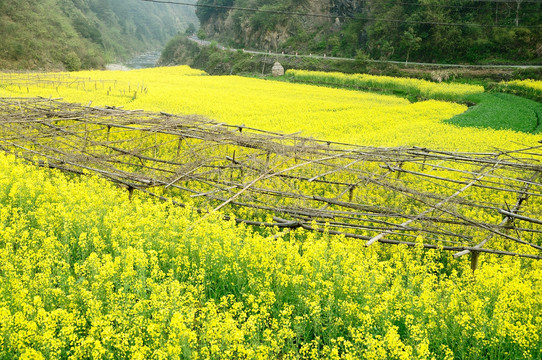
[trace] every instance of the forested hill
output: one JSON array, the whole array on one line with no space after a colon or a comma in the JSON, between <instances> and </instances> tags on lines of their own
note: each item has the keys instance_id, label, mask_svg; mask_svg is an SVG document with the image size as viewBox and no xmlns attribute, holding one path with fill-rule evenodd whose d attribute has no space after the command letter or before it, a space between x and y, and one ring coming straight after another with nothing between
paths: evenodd
<instances>
[{"instance_id":1,"label":"forested hill","mask_svg":"<svg viewBox=\"0 0 542 360\"><path fill-rule=\"evenodd\" d=\"M191 23L197 23L193 8L143 2L138 0L0 0L0 69L60 69L77 70L81 68L101 68L108 61L134 53L160 47L170 38L187 27Z\"/></svg>"},{"instance_id":2,"label":"forested hill","mask_svg":"<svg viewBox=\"0 0 542 360\"><path fill-rule=\"evenodd\" d=\"M428 62L461 62L465 63L502 62L540 62L542 58L542 0L301 0L198 0L199 5L217 5L261 9L272 12L255 12L205 7L198 8L197 13L202 25L202 31L207 37L240 47L249 47L290 52L303 51L340 56L354 56L360 51L374 59L404 60L408 57L412 60ZM290 13L318 13L329 17L302 16Z\"/></svg>"}]
</instances>

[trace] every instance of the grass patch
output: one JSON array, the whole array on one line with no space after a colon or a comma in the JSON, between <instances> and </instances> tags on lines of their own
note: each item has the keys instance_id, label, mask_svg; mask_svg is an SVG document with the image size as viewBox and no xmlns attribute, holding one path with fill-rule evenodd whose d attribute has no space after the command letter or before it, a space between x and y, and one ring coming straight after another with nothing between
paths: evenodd
<instances>
[{"instance_id":1,"label":"grass patch","mask_svg":"<svg viewBox=\"0 0 542 360\"><path fill-rule=\"evenodd\" d=\"M509 94L499 93L485 93L471 96L470 100L477 105L471 107L467 112L456 116L444 122L465 127L469 127L490 128L498 130L511 130L529 133L538 133L541 131L542 111L542 104L536 102L528 99Z\"/></svg>"}]
</instances>

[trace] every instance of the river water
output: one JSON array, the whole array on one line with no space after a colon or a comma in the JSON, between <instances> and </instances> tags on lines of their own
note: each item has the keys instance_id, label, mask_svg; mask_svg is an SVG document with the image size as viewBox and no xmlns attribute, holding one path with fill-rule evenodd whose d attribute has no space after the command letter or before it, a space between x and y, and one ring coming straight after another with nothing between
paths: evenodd
<instances>
[{"instance_id":1,"label":"river water","mask_svg":"<svg viewBox=\"0 0 542 360\"><path fill-rule=\"evenodd\" d=\"M154 51L141 54L136 56L128 61L124 63L107 64L106 67L107 70L125 70L140 69L156 67L161 54L161 51Z\"/></svg>"}]
</instances>

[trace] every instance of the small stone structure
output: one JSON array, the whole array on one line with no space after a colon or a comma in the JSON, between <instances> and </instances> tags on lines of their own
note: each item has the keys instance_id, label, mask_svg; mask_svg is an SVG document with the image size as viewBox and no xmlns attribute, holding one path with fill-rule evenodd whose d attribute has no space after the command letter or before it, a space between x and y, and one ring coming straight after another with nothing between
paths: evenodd
<instances>
[{"instance_id":1,"label":"small stone structure","mask_svg":"<svg viewBox=\"0 0 542 360\"><path fill-rule=\"evenodd\" d=\"M284 74L284 69L282 65L278 62L275 62L272 68L272 76L276 77L279 76L283 76Z\"/></svg>"}]
</instances>

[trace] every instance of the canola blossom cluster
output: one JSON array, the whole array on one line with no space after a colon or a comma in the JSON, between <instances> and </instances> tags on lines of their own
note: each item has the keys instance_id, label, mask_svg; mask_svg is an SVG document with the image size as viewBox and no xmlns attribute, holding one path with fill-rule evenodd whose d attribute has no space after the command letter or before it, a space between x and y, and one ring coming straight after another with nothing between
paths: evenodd
<instances>
[{"instance_id":1,"label":"canola blossom cluster","mask_svg":"<svg viewBox=\"0 0 542 360\"><path fill-rule=\"evenodd\" d=\"M212 216L201 219L195 210L157 202L136 193L129 201L128 192L93 176L70 177L59 172L37 168L0 153L0 359L332 359L539 359L542 355L542 264L514 258L482 257L482 265L474 278L467 259L456 260L439 251L377 245L365 249L356 241L296 229L286 238L276 238L266 231L258 232Z\"/></svg>"},{"instance_id":2,"label":"canola blossom cluster","mask_svg":"<svg viewBox=\"0 0 542 360\"><path fill-rule=\"evenodd\" d=\"M526 80L516 80L507 82L506 84L513 85L530 89L533 89L537 91L542 93L542 81L528 79Z\"/></svg>"},{"instance_id":3,"label":"canola blossom cluster","mask_svg":"<svg viewBox=\"0 0 542 360\"><path fill-rule=\"evenodd\" d=\"M125 109L138 109L179 114L198 114L222 122L310 137L369 146L417 146L453 150L477 151L497 148L502 149L516 148L522 144L535 144L540 139L533 135L506 130L497 130L477 128L463 128L444 122L468 110L467 106L457 103L434 100L421 101L413 103L402 97L356 91L232 76L209 76L185 66L128 71L89 71L65 74L66 79L54 80L63 74L39 74L42 80L38 82L28 74L19 74L20 79L14 79L18 74L0 74L0 96L36 96L62 98L66 101L95 106L121 106ZM462 89L461 85L427 83L438 88L453 86ZM475 86L471 91L484 91ZM408 80L395 79L399 82Z\"/></svg>"},{"instance_id":4,"label":"canola blossom cluster","mask_svg":"<svg viewBox=\"0 0 542 360\"><path fill-rule=\"evenodd\" d=\"M223 221L220 213L203 217L190 204L185 208L158 201L136 192L129 198L129 192L91 175L75 176L38 168L1 152L0 157L0 359L415 359L538 359L542 357L542 262L506 257L481 256L479 268L473 276L468 258L453 259L447 252L375 244L367 248L354 240L300 229L277 235L278 229L258 229ZM92 71L67 74L0 74L0 96L38 96L58 98L91 106L110 106L183 114L198 114L229 123L362 145L379 146L415 145L441 149L481 151L535 145L540 137L513 131L461 128L442 122L468 110L465 105L431 99L413 103L401 97L231 76L214 77L184 66L123 72ZM368 195L388 206L404 206L418 214L417 206L398 202L388 193L365 186ZM503 217L481 210L464 216L496 225ZM154 152L151 142L161 140L157 137L141 139L140 146ZM472 193L473 200L490 199L486 190ZM171 148L164 147L164 157L174 156L176 143L171 142ZM415 183L422 192L434 186L430 181ZM254 216L251 210L241 209L230 216ZM324 186L320 195L332 198L337 193ZM126 141L119 132L110 139L122 145ZM535 213L540 207L540 199L528 202ZM517 195L498 201L513 204ZM286 185L277 179L276 189Z\"/></svg>"},{"instance_id":5,"label":"canola blossom cluster","mask_svg":"<svg viewBox=\"0 0 542 360\"><path fill-rule=\"evenodd\" d=\"M479 94L484 92L484 87L480 85L473 85L453 83L437 83L425 80L410 78L405 78L364 74L347 74L336 72L329 72L313 71L289 69L285 74L297 81L304 81L334 85L346 86L371 89L374 90L385 90L398 91L410 95L422 97L422 98L455 101L465 100L471 95Z\"/></svg>"}]
</instances>

